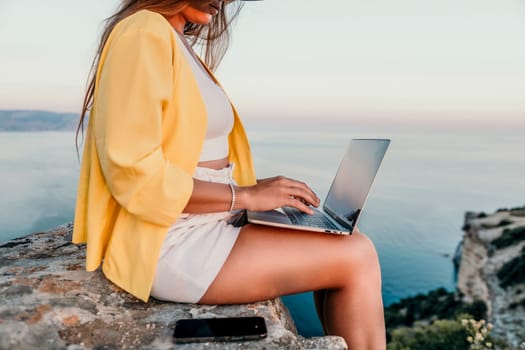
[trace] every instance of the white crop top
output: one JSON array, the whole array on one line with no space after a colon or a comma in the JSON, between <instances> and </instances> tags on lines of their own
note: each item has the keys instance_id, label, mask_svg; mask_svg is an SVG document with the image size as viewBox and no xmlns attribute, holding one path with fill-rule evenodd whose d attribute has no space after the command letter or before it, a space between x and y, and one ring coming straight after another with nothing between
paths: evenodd
<instances>
[{"instance_id":1,"label":"white crop top","mask_svg":"<svg viewBox=\"0 0 525 350\"><path fill-rule=\"evenodd\" d=\"M232 107L228 98L222 88L216 84L202 65L192 54L177 32L175 33L184 54L188 61L195 76L207 110L207 130L202 150L199 161L206 161L219 159L227 157L229 152L228 136L233 127L234 119Z\"/></svg>"}]
</instances>

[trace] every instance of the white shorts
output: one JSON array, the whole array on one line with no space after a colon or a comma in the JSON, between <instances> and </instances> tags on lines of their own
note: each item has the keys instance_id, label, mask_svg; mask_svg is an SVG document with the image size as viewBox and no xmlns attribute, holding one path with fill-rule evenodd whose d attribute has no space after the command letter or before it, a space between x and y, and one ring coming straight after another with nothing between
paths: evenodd
<instances>
[{"instance_id":1,"label":"white shorts","mask_svg":"<svg viewBox=\"0 0 525 350\"><path fill-rule=\"evenodd\" d=\"M151 292L152 297L162 300L186 303L197 303L205 293L218 274L231 251L239 235L240 227L235 227L226 222L232 215L228 212L220 212L205 214L182 214L170 228L161 248L156 273ZM197 167L193 177L200 180L221 183L233 183L232 173L233 164L223 169L217 170L206 168Z\"/></svg>"}]
</instances>

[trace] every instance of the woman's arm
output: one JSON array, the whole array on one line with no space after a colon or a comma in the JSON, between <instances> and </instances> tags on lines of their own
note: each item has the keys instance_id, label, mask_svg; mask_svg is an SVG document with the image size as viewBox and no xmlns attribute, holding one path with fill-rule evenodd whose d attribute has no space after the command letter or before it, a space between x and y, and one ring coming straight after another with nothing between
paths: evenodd
<instances>
[{"instance_id":1,"label":"woman's arm","mask_svg":"<svg viewBox=\"0 0 525 350\"><path fill-rule=\"evenodd\" d=\"M311 214L313 213L308 204L318 207L320 200L315 194L305 183L281 176L265 179L252 186L235 186L236 197L234 209L245 209L253 211L262 211L274 209L284 206L294 207L304 212ZM232 193L229 185L202 181L194 178L193 192L184 212L189 213L205 213L226 211L230 208L232 200Z\"/></svg>"}]
</instances>

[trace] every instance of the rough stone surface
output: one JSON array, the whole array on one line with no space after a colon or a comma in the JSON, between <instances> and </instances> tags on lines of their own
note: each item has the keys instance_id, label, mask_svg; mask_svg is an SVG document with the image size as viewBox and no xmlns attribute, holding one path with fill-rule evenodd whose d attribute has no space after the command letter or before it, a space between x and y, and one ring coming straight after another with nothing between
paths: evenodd
<instances>
[{"instance_id":1,"label":"rough stone surface","mask_svg":"<svg viewBox=\"0 0 525 350\"><path fill-rule=\"evenodd\" d=\"M9 241L0 245L0 349L170 349L174 347L171 337L176 320L183 318L194 318L240 316L261 316L265 318L268 330L268 337L260 341L231 343L212 343L177 345L179 349L347 349L344 340L339 337L322 337L306 339L298 335L292 319L280 299L276 299L252 304L221 306L205 306L162 302L152 299L147 304L140 301L109 282L100 271L88 272L84 271L85 245L71 245L72 224L68 224L47 232L35 233L29 236Z\"/></svg>"},{"instance_id":2,"label":"rough stone surface","mask_svg":"<svg viewBox=\"0 0 525 350\"><path fill-rule=\"evenodd\" d=\"M493 334L504 339L515 346L525 346L525 310L524 306L511 307L511 304L521 301L525 294L525 284L520 284L504 289L500 287L497 273L504 264L518 255L525 244L525 241L502 249L495 249L490 242L502 235L504 229L525 226L525 212L501 211L485 217L479 217L479 213L468 212L465 217L465 233L463 239L462 255L459 266L457 287L463 294L466 301L477 299L484 300L488 307L489 321L494 324ZM502 227L497 227L501 220L511 220L512 224Z\"/></svg>"}]
</instances>

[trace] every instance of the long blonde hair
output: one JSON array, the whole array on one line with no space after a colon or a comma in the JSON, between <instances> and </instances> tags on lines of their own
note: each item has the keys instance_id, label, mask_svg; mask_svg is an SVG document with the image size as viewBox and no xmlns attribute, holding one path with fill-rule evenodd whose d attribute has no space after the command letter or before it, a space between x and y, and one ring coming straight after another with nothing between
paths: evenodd
<instances>
[{"instance_id":1,"label":"long blonde hair","mask_svg":"<svg viewBox=\"0 0 525 350\"><path fill-rule=\"evenodd\" d=\"M84 98L81 112L79 122L77 126L75 139L76 143L77 156L79 156L78 149L78 137L80 130L84 136L84 120L86 115L93 105L96 75L100 62L100 56L110 34L118 22L140 10L147 9L158 13L166 17L170 17L178 13L186 6L190 3L189 0L123 0L115 13L105 20L105 25L101 37L89 74L89 83ZM187 23L184 29L184 33L189 39L192 46L198 45L204 50L204 60L208 66L212 71L216 69L224 56L227 50L230 40L230 34L229 27L231 23L237 16L242 6L240 1L234 1L238 4L232 8L232 5L225 6L221 6L221 11L215 16L213 16L211 22L206 25L199 25L191 23Z\"/></svg>"}]
</instances>

